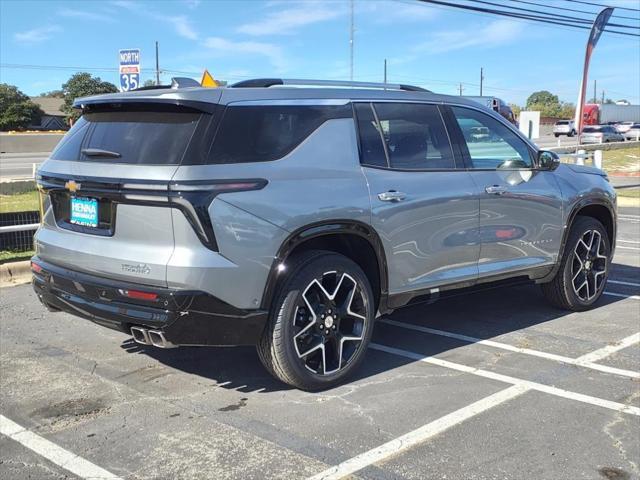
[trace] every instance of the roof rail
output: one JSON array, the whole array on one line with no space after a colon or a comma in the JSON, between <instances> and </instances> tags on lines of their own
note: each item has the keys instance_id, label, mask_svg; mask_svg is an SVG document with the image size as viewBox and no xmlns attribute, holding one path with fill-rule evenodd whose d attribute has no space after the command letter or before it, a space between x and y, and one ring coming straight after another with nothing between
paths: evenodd
<instances>
[{"instance_id":1,"label":"roof rail","mask_svg":"<svg viewBox=\"0 0 640 480\"><path fill-rule=\"evenodd\" d=\"M241 81L230 86L233 88L265 88L273 86L291 85L306 86L335 87L372 88L409 91L430 92L429 90L416 86L401 84L397 84L369 82L330 80L296 79L260 78Z\"/></svg>"}]
</instances>

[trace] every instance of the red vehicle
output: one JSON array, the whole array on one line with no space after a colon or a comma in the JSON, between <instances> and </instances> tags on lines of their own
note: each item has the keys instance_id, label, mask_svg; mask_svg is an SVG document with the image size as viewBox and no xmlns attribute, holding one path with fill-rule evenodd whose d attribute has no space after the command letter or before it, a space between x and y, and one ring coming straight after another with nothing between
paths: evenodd
<instances>
[{"instance_id":1,"label":"red vehicle","mask_svg":"<svg viewBox=\"0 0 640 480\"><path fill-rule=\"evenodd\" d=\"M583 111L583 125L596 125L611 124L623 122L640 122L640 105L592 104L585 104Z\"/></svg>"}]
</instances>

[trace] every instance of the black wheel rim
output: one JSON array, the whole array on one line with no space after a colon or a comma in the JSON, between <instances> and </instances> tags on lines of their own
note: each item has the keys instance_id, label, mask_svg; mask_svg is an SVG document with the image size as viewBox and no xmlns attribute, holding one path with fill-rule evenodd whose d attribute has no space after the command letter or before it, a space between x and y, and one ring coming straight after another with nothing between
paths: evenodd
<instances>
[{"instance_id":1,"label":"black wheel rim","mask_svg":"<svg viewBox=\"0 0 640 480\"><path fill-rule=\"evenodd\" d=\"M313 279L305 288L299 298L296 307L293 321L294 331L293 341L298 358L303 364L305 368L318 375L328 375L333 374L347 367L361 347L368 318L368 307L362 288L352 276L344 272L331 271L323 273L321 277Z\"/></svg>"},{"instance_id":2,"label":"black wheel rim","mask_svg":"<svg viewBox=\"0 0 640 480\"><path fill-rule=\"evenodd\" d=\"M603 286L605 281L608 264L608 259L606 249L606 245L599 231L595 230L587 230L579 239L574 249L571 272L573 289L578 298L585 302L591 301L599 292Z\"/></svg>"}]
</instances>

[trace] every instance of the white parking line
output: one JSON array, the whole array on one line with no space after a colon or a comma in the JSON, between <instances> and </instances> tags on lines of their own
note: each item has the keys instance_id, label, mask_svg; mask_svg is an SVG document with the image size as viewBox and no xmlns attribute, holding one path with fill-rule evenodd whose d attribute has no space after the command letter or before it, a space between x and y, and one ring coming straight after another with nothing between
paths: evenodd
<instances>
[{"instance_id":1,"label":"white parking line","mask_svg":"<svg viewBox=\"0 0 640 480\"><path fill-rule=\"evenodd\" d=\"M640 332L629 336L612 345L608 345L600 349L582 356L577 359L581 361L594 362L599 361L616 352L640 342Z\"/></svg>"},{"instance_id":2,"label":"white parking line","mask_svg":"<svg viewBox=\"0 0 640 480\"><path fill-rule=\"evenodd\" d=\"M92 480L104 479L107 480L122 480L121 478L103 469L73 453L28 430L4 416L0 414L0 433L14 440L60 467L70 472L83 479Z\"/></svg>"},{"instance_id":3,"label":"white parking line","mask_svg":"<svg viewBox=\"0 0 640 480\"><path fill-rule=\"evenodd\" d=\"M618 245L617 244L616 249L632 250L636 251L640 251L640 247L634 247Z\"/></svg>"},{"instance_id":4,"label":"white parking line","mask_svg":"<svg viewBox=\"0 0 640 480\"><path fill-rule=\"evenodd\" d=\"M636 283L623 281L615 280L608 279L607 282L608 283L624 285L629 286L633 286L640 287L640 283Z\"/></svg>"},{"instance_id":5,"label":"white parking line","mask_svg":"<svg viewBox=\"0 0 640 480\"><path fill-rule=\"evenodd\" d=\"M528 355L599 371L606 373L624 376L631 378L640 378L640 372L636 372L593 363L589 360L577 359L531 349L518 347L500 342L492 341L435 329L386 319L382 319L377 321L387 324L407 329L435 335L443 336L467 342L480 344L500 349Z\"/></svg>"},{"instance_id":6,"label":"white parking line","mask_svg":"<svg viewBox=\"0 0 640 480\"><path fill-rule=\"evenodd\" d=\"M379 344L371 343L370 348L388 353L393 354L414 360L439 366L515 385L521 384L526 386L530 389L569 399L578 401L582 403L593 405L624 413L640 416L640 408L587 395L562 389L555 387L513 377L440 359L405 350Z\"/></svg>"},{"instance_id":7,"label":"white parking line","mask_svg":"<svg viewBox=\"0 0 640 480\"><path fill-rule=\"evenodd\" d=\"M427 440L432 437L472 417L510 400L526 392L529 388L521 384L516 384L451 413L408 433L354 457L309 478L309 480L335 480L343 478L371 465L383 461Z\"/></svg>"},{"instance_id":8,"label":"white parking line","mask_svg":"<svg viewBox=\"0 0 640 480\"><path fill-rule=\"evenodd\" d=\"M636 300L640 300L640 296L636 295L628 295L605 291L604 293L603 291L603 295L605 295L623 298L628 298Z\"/></svg>"},{"instance_id":9,"label":"white parking line","mask_svg":"<svg viewBox=\"0 0 640 480\"><path fill-rule=\"evenodd\" d=\"M623 239L617 239L617 242L629 243L634 244L640 244L640 241L627 240Z\"/></svg>"}]
</instances>

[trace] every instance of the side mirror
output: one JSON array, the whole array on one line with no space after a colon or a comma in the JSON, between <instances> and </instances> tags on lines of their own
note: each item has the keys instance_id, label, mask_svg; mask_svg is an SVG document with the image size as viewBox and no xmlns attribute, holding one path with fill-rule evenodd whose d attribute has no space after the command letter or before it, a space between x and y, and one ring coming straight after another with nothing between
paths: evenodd
<instances>
[{"instance_id":1,"label":"side mirror","mask_svg":"<svg viewBox=\"0 0 640 480\"><path fill-rule=\"evenodd\" d=\"M560 164L560 158L555 152L549 151L540 151L538 155L537 161L539 170L551 171L555 170Z\"/></svg>"}]
</instances>

